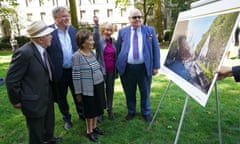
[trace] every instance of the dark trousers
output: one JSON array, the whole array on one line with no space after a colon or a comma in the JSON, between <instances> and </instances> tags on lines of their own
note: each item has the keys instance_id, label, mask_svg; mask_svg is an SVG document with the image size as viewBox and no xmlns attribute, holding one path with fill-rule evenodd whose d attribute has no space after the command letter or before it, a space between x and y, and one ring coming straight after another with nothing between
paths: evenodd
<instances>
[{"instance_id":1,"label":"dark trousers","mask_svg":"<svg viewBox=\"0 0 240 144\"><path fill-rule=\"evenodd\" d=\"M136 112L136 95L137 85L140 91L141 100L140 98L141 111L142 115L148 115L151 113L150 102L150 90L152 77L147 76L145 66L144 64L127 64L124 74L121 77L120 75L121 81L126 97L127 106L128 110L128 113L133 114L137 113Z\"/></svg>"},{"instance_id":2,"label":"dark trousers","mask_svg":"<svg viewBox=\"0 0 240 144\"><path fill-rule=\"evenodd\" d=\"M72 69L63 69L62 79L58 82L58 105L61 112L63 116L63 120L66 121L71 121L71 115L69 111L69 106L67 100L67 95L68 89L69 87L74 101L77 112L79 116L79 117L84 115L83 108L83 107L82 103L77 102L76 96L75 96L74 92L74 88L72 78Z\"/></svg>"},{"instance_id":3,"label":"dark trousers","mask_svg":"<svg viewBox=\"0 0 240 144\"><path fill-rule=\"evenodd\" d=\"M106 102L107 107L106 107L108 111L112 111L113 98L114 92L114 83L115 77L114 73L108 73L107 71L105 78L105 86L106 84L105 88Z\"/></svg>"},{"instance_id":4,"label":"dark trousers","mask_svg":"<svg viewBox=\"0 0 240 144\"><path fill-rule=\"evenodd\" d=\"M54 107L53 103L49 103L48 106L47 112L44 117L34 118L32 118L26 117L26 121L28 129L29 137L29 143L32 144L41 144L44 142L42 141L47 141L51 139L52 138L54 134L55 120L54 111Z\"/></svg>"}]
</instances>

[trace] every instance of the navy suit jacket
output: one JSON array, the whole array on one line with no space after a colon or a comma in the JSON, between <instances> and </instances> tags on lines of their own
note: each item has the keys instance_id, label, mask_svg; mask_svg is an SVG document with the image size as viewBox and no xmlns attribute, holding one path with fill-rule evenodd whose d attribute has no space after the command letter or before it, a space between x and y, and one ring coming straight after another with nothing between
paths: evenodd
<instances>
[{"instance_id":1,"label":"navy suit jacket","mask_svg":"<svg viewBox=\"0 0 240 144\"><path fill-rule=\"evenodd\" d=\"M146 25L141 25L142 38L143 42L142 47L143 45L143 53L144 61L147 73L148 76L152 76L152 70L155 69L159 69L160 67L160 48L158 44L158 42L155 31L152 27L144 26ZM117 47L118 55L117 59L116 64L117 69L121 76L125 72L126 64L127 64L128 54L130 48L131 26L128 26L124 28L120 30L119 29L119 33L117 43Z\"/></svg>"},{"instance_id":2,"label":"navy suit jacket","mask_svg":"<svg viewBox=\"0 0 240 144\"><path fill-rule=\"evenodd\" d=\"M52 33L52 39L51 46L47 49L50 57L54 66L57 79L58 80L60 80L62 78L63 62L63 53L62 48L58 35L58 29L55 28L55 24L52 24L54 25L49 26L55 29ZM73 26L69 26L69 30L68 30L71 40L72 45L72 49L73 53L78 50L75 40L75 36L77 31Z\"/></svg>"},{"instance_id":3,"label":"navy suit jacket","mask_svg":"<svg viewBox=\"0 0 240 144\"><path fill-rule=\"evenodd\" d=\"M36 118L45 116L49 103L54 101L53 95L55 95L53 87L53 82L50 82L49 77L48 71L43 62L41 56L33 42L29 42L20 48L16 50L12 57L12 60L9 67L6 78L6 84L9 98L11 103L14 104L21 103L22 106L21 109L24 115L28 117L32 117ZM51 69L53 70L52 66L51 64Z\"/></svg>"}]
</instances>

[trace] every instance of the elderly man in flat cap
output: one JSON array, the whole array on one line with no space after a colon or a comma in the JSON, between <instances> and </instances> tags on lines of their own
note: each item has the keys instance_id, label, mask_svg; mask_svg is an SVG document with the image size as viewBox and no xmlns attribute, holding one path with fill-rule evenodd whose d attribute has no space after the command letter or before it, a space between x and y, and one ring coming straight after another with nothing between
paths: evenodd
<instances>
[{"instance_id":1,"label":"elderly man in flat cap","mask_svg":"<svg viewBox=\"0 0 240 144\"><path fill-rule=\"evenodd\" d=\"M6 78L6 83L9 99L15 109L16 108L20 109L25 117L29 135L29 144L51 144L55 143L61 139L53 136L54 132L54 92L54 77L51 62L46 52L46 48L51 44L51 40L52 38L51 33L53 29L49 27L42 21L35 21L28 27L27 31L30 36L31 41L27 43L23 46L15 51L12 58Z\"/></svg>"}]
</instances>

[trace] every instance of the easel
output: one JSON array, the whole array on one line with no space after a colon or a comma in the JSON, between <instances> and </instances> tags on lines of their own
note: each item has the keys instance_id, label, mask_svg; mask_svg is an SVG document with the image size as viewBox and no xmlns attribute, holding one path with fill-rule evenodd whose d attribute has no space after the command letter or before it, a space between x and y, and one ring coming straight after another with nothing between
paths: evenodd
<instances>
[{"instance_id":1,"label":"easel","mask_svg":"<svg viewBox=\"0 0 240 144\"><path fill-rule=\"evenodd\" d=\"M216 106L218 122L218 130L219 140L219 144L222 144L222 140L221 127L220 112L219 105L218 92L217 88L217 84L216 83L214 84L215 90L216 102ZM178 142L179 136L183 122L183 121L185 114L188 103L189 96L187 94L186 97L183 109L180 120L178 127L177 133L175 139L174 144L177 144ZM149 125L148 127L148 131L151 128L154 121L159 111L161 105L164 99L165 98L170 86L172 82L171 80L170 80L164 93L161 99L160 100L159 104L155 113L152 120Z\"/></svg>"},{"instance_id":2,"label":"easel","mask_svg":"<svg viewBox=\"0 0 240 144\"><path fill-rule=\"evenodd\" d=\"M205 13L201 13L202 11L206 11L209 13L213 13L217 10L217 11L228 10L236 10L240 11L240 1L231 1L231 3L228 2L230 1L224 0L201 0L191 4L191 8L193 8L190 10L192 15L189 14L188 11L186 13L182 13L184 14L182 18L185 18L189 16L194 16L195 13L199 14L199 13L203 15ZM222 140L221 123L220 112L218 94L217 83L215 82L214 81L213 85L215 89L216 105L217 116L218 124L218 128L219 144L222 144ZM182 126L188 103L189 95L186 95L185 101L181 116L179 123L178 128L175 139L174 144L176 144L178 143L179 135L181 131ZM160 108L161 104L162 104L171 85L173 80L174 82L174 79L172 79L172 80L170 80L164 93L161 99L160 100L159 104L155 113L152 120L149 125L147 129L149 129L151 128L154 121L155 120ZM218 5L216 7L217 9L211 9L211 8L216 5Z\"/></svg>"}]
</instances>

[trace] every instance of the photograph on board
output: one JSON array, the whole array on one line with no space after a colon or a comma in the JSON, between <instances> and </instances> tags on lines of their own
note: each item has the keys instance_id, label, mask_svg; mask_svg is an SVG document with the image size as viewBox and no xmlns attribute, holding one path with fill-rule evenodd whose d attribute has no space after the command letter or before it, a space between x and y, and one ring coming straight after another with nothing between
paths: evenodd
<instances>
[{"instance_id":1,"label":"photograph on board","mask_svg":"<svg viewBox=\"0 0 240 144\"><path fill-rule=\"evenodd\" d=\"M172 39L169 48L168 53L163 65L163 72L171 78L174 82L202 105L205 106L209 95L214 84L216 79L215 76L215 72L223 60L226 51L230 44L231 40L233 36L234 29L236 29L237 22L239 18L239 11L234 12L215 14L206 16L202 16L197 18L185 19L178 19Z\"/></svg>"}]
</instances>

